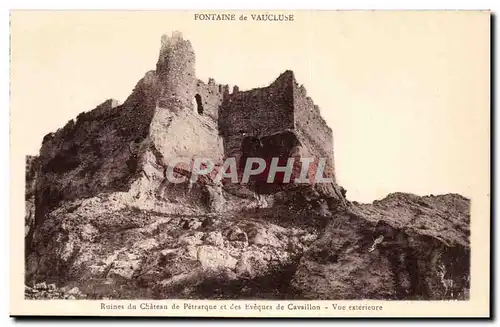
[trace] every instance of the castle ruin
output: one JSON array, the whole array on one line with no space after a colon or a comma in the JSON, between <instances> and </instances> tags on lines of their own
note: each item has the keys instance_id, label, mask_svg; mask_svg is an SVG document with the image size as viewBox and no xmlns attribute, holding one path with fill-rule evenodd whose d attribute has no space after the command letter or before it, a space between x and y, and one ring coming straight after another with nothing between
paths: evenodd
<instances>
[{"instance_id":1,"label":"castle ruin","mask_svg":"<svg viewBox=\"0 0 500 327\"><path fill-rule=\"evenodd\" d=\"M268 163L271 157L280 157L280 163L286 164L287 158L313 157L326 159L325 176L335 180L332 131L321 117L319 109L307 95L305 88L297 83L292 71L286 71L267 87L241 91L235 85L230 92L228 85L217 84L212 78L206 84L195 76L195 54L190 41L184 40L178 32L170 36L163 36L156 69L147 73L137 84L132 93L121 106L109 99L93 110L81 114L56 132L45 136L36 165L41 172L36 193L36 208L51 208L60 201L92 196L104 192L127 192L138 179L145 178L150 185L165 179L164 168L172 158L208 157L217 162L233 156L241 166L247 157L263 157ZM257 192L266 193L275 192L276 188L264 185ZM256 184L267 176L256 176L254 180Z\"/></svg>"},{"instance_id":2,"label":"castle ruin","mask_svg":"<svg viewBox=\"0 0 500 327\"><path fill-rule=\"evenodd\" d=\"M332 131L321 116L319 109L307 95L304 86L298 85L292 71L283 72L270 86L240 92L238 86L234 86L231 93L228 85L217 84L212 78L207 84L195 77L195 55L190 42L182 39L180 34L174 33L172 37L163 36L160 54L155 73L160 83L160 93L157 104L158 110L189 110L198 115L195 119L210 126L216 126L219 135L206 140L206 148L217 157L235 157L239 163L246 154L245 150L258 140L263 148L257 153L250 153L261 157L264 153L276 153L278 146L291 147L280 152L290 151L293 146L301 145L295 155L303 157L326 158L328 163L327 174L334 178L333 141ZM191 155L201 155L198 150ZM277 140L281 140L281 144L277 144Z\"/></svg>"}]
</instances>

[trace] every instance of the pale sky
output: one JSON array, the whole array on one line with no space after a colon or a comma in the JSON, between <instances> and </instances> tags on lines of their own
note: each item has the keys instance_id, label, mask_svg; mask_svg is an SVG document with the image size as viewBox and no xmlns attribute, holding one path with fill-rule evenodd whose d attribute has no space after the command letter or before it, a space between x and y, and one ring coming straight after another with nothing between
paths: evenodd
<instances>
[{"instance_id":1,"label":"pale sky","mask_svg":"<svg viewBox=\"0 0 500 327\"><path fill-rule=\"evenodd\" d=\"M489 14L473 12L296 12L295 22L219 22L193 21L193 12L97 12L46 12L12 12L11 17L11 145L24 154L37 154L44 134L55 131L81 112L90 110L108 98L124 101L140 78L148 71L155 68L162 35L179 29L195 49L197 78L207 81L211 76L220 84L238 85L241 90L267 85L286 69L294 70L297 81L305 86L334 133L334 151L338 183L346 188L348 199L366 202L385 197L388 193L400 191L423 195L455 192L469 197L489 175Z\"/></svg>"}]
</instances>

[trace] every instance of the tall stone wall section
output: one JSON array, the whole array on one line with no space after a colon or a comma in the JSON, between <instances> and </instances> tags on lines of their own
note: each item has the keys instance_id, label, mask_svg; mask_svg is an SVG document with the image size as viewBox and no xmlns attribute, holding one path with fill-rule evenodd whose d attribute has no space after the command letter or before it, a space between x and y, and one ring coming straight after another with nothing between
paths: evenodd
<instances>
[{"instance_id":1,"label":"tall stone wall section","mask_svg":"<svg viewBox=\"0 0 500 327\"><path fill-rule=\"evenodd\" d=\"M240 157L242 142L245 137L254 137L258 138L271 135L289 129L293 129L293 86L290 79L290 72L286 72L268 87L241 92L235 88L233 92L225 98L220 112L219 127L220 132L224 139L224 149L226 157Z\"/></svg>"},{"instance_id":2,"label":"tall stone wall section","mask_svg":"<svg viewBox=\"0 0 500 327\"><path fill-rule=\"evenodd\" d=\"M318 106L314 104L313 100L308 96L305 88L294 82L293 92L294 104L294 129L298 135L299 139L303 145L303 156L312 156L316 158L326 158L328 164L324 172L330 177L335 178L335 173L333 147L333 132L321 116Z\"/></svg>"}]
</instances>

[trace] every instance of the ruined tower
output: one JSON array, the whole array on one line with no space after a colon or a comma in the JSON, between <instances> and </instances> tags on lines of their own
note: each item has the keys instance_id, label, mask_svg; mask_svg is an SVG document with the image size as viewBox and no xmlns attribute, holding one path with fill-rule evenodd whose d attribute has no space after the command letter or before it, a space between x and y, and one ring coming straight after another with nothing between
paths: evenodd
<instances>
[{"instance_id":1,"label":"ruined tower","mask_svg":"<svg viewBox=\"0 0 500 327\"><path fill-rule=\"evenodd\" d=\"M176 32L170 37L163 35L161 39L161 46L158 61L156 67L156 73L158 77L160 85L160 95L158 103L159 107L163 108L176 109L187 108L192 106L192 100L195 96L195 86L196 82L195 73L195 55L190 41L183 39L180 33Z\"/></svg>"},{"instance_id":2,"label":"ruined tower","mask_svg":"<svg viewBox=\"0 0 500 327\"><path fill-rule=\"evenodd\" d=\"M222 139L218 134L218 111L223 95L223 88L210 80L208 85L197 79L195 75L195 55L190 41L183 39L181 33L175 32L171 36L163 35L161 39L161 47L158 60L154 74L158 90L155 113L151 123L150 136L155 146L162 154L165 161L177 157L190 158L195 156L212 158L217 161L223 160Z\"/></svg>"}]
</instances>

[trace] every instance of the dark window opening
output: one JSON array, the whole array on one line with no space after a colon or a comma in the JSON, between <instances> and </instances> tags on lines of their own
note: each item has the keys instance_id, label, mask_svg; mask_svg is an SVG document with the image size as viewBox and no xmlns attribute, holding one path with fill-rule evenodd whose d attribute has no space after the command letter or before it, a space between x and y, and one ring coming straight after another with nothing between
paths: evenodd
<instances>
[{"instance_id":1,"label":"dark window opening","mask_svg":"<svg viewBox=\"0 0 500 327\"><path fill-rule=\"evenodd\" d=\"M203 105L201 97L199 94L196 94L195 97L197 109L198 114L203 114Z\"/></svg>"}]
</instances>

